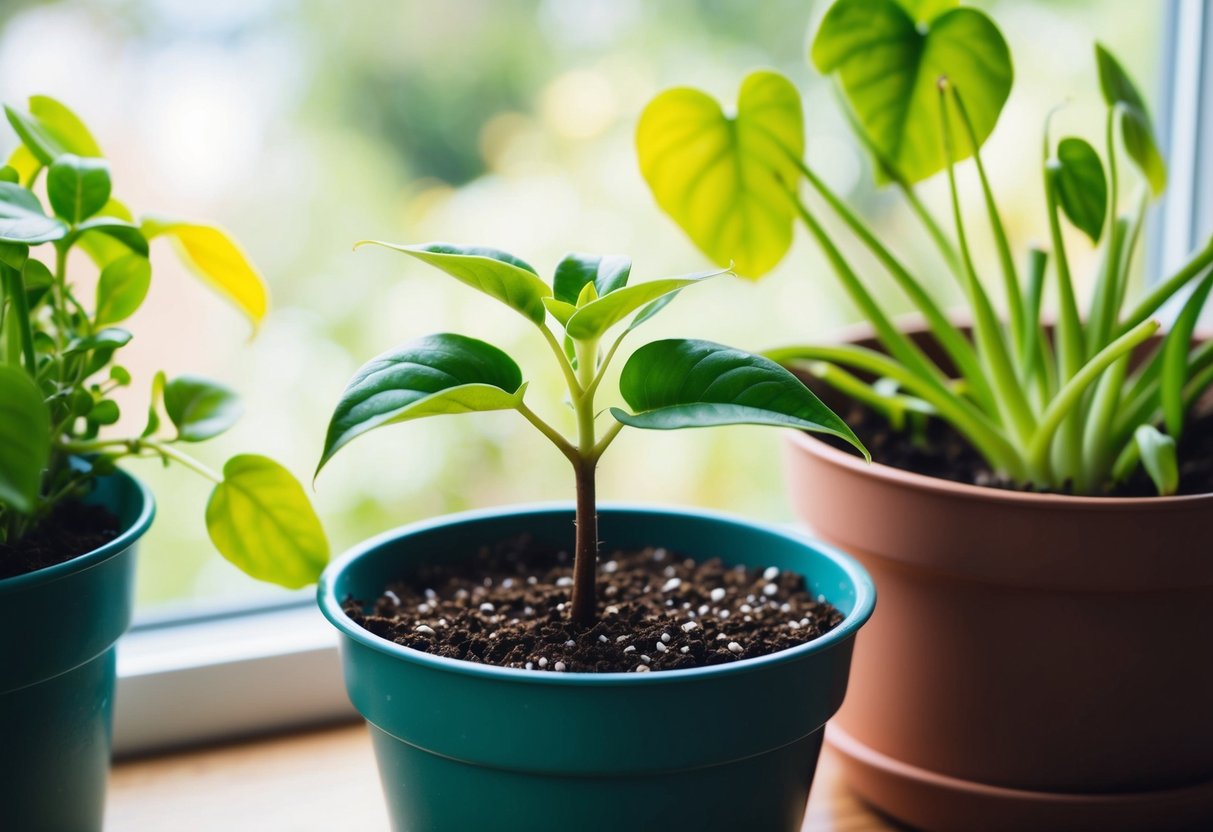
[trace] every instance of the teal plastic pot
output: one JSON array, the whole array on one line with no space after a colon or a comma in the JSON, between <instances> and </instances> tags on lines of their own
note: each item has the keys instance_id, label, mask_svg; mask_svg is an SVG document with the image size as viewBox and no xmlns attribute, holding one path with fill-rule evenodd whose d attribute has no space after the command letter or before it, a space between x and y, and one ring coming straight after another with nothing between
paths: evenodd
<instances>
[{"instance_id":1,"label":"teal plastic pot","mask_svg":"<svg viewBox=\"0 0 1213 832\"><path fill-rule=\"evenodd\" d=\"M0 581L0 829L24 832L91 832L102 828L105 792L109 763L115 671L115 642L130 624L137 540L149 529L155 512L152 496L141 483L123 472L98 480L86 502L101 504L120 517L123 533L108 544L67 562Z\"/></svg>"},{"instance_id":2,"label":"teal plastic pot","mask_svg":"<svg viewBox=\"0 0 1213 832\"><path fill-rule=\"evenodd\" d=\"M655 830L799 830L822 739L823 726L844 700L854 637L872 613L876 594L867 573L850 557L792 531L707 512L607 506L599 514L603 551L661 545L685 556L797 571L846 616L828 635L784 652L723 666L642 674L543 673L473 664L418 652L370 634L345 616L340 603L350 597L369 602L422 563L452 562L472 556L480 546L528 532L541 542L573 546L573 508L560 506L466 513L405 527L370 540L329 565L317 593L323 613L341 633L344 674L351 701L369 722L394 831L401 832L505 832Z\"/></svg>"}]
</instances>

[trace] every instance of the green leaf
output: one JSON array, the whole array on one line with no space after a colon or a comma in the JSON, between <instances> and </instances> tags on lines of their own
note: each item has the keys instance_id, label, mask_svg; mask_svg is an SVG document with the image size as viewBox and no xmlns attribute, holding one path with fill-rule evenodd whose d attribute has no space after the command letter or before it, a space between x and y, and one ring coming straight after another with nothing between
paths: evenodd
<instances>
[{"instance_id":1,"label":"green leaf","mask_svg":"<svg viewBox=\"0 0 1213 832\"><path fill-rule=\"evenodd\" d=\"M719 103L706 93L690 88L675 88L661 93L646 106L637 126L636 141L640 169L659 206L670 215L702 252L720 267L735 263L738 274L757 279L775 267L791 247L795 207L792 197L800 177L798 162L804 151L803 120L800 93L785 77L768 69L750 73L741 84L735 116L726 116Z\"/></svg>"},{"instance_id":2,"label":"green leaf","mask_svg":"<svg viewBox=\"0 0 1213 832\"><path fill-rule=\"evenodd\" d=\"M1081 138L1062 138L1057 149L1058 170L1056 179L1059 202L1068 219L1095 243L1099 241L1106 217L1108 193L1107 183L1099 155L1091 145Z\"/></svg>"},{"instance_id":3,"label":"green leaf","mask_svg":"<svg viewBox=\"0 0 1213 832\"><path fill-rule=\"evenodd\" d=\"M737 424L782 426L828 434L844 439L870 458L866 450L851 429L790 372L769 359L708 341L672 339L653 342L638 349L628 360L620 376L620 391L625 401L636 412L632 415L613 407L612 414L619 422L636 427L662 430Z\"/></svg>"},{"instance_id":4,"label":"green leaf","mask_svg":"<svg viewBox=\"0 0 1213 832\"><path fill-rule=\"evenodd\" d=\"M64 354L69 355L77 354L93 350L114 350L127 344L133 337L131 333L125 329L114 327L106 327L90 335L73 339L68 345Z\"/></svg>"},{"instance_id":5,"label":"green leaf","mask_svg":"<svg viewBox=\"0 0 1213 832\"><path fill-rule=\"evenodd\" d=\"M224 466L222 482L215 487L206 507L206 525L212 542L224 557L251 577L290 588L300 588L316 581L329 560L329 545L321 524L300 483L281 465L264 456L245 454L232 457Z\"/></svg>"},{"instance_id":6,"label":"green leaf","mask_svg":"<svg viewBox=\"0 0 1213 832\"><path fill-rule=\"evenodd\" d=\"M147 257L149 253L148 241L140 227L117 217L98 215L79 224L68 237L69 244L76 240L87 241L88 245L82 246L102 267L128 251ZM96 241L99 237L108 238L106 242L113 241L121 245L99 253Z\"/></svg>"},{"instance_id":7,"label":"green leaf","mask_svg":"<svg viewBox=\"0 0 1213 832\"><path fill-rule=\"evenodd\" d=\"M568 321L577 310L577 306L573 303L564 302L552 297L542 298L544 306L558 321L562 326L566 325Z\"/></svg>"},{"instance_id":8,"label":"green leaf","mask_svg":"<svg viewBox=\"0 0 1213 832\"><path fill-rule=\"evenodd\" d=\"M95 140L88 129L75 113L58 101L47 96L36 95L29 98L29 113L24 113L7 106L5 108L9 121L25 146L42 165L49 165L59 156L65 153L73 153L81 156L98 157L103 155Z\"/></svg>"},{"instance_id":9,"label":"green leaf","mask_svg":"<svg viewBox=\"0 0 1213 832\"><path fill-rule=\"evenodd\" d=\"M60 219L47 216L35 195L21 186L7 182L0 182L0 242L35 244L58 240L68 233L68 226Z\"/></svg>"},{"instance_id":10,"label":"green leaf","mask_svg":"<svg viewBox=\"0 0 1213 832\"><path fill-rule=\"evenodd\" d=\"M119 419L121 414L120 409L117 403L111 400L103 400L96 403L90 410L88 414L89 421L99 425L111 425L116 423Z\"/></svg>"},{"instance_id":11,"label":"green leaf","mask_svg":"<svg viewBox=\"0 0 1213 832\"><path fill-rule=\"evenodd\" d=\"M1192 336L1213 286L1213 271L1194 288L1164 339L1161 358L1160 396L1167 432L1173 437L1181 437L1186 417L1183 390L1188 380L1188 362Z\"/></svg>"},{"instance_id":12,"label":"green leaf","mask_svg":"<svg viewBox=\"0 0 1213 832\"><path fill-rule=\"evenodd\" d=\"M985 14L970 8L954 8L940 13L923 26L895 0L838 0L826 14L811 47L811 60L823 74L836 74L845 98L876 159L909 184L925 179L946 167L938 83L945 76L962 97L979 146L993 130L1012 86L1013 70L1009 49L997 27ZM952 135L968 134L954 109L949 112ZM967 144L956 148L956 161L969 157L975 149Z\"/></svg>"},{"instance_id":13,"label":"green leaf","mask_svg":"<svg viewBox=\"0 0 1213 832\"><path fill-rule=\"evenodd\" d=\"M434 415L513 409L522 401L525 387L517 364L502 351L482 341L455 334L436 334L412 341L385 352L361 367L344 390L330 422L317 474L338 450L360 435L381 426Z\"/></svg>"},{"instance_id":14,"label":"green leaf","mask_svg":"<svg viewBox=\"0 0 1213 832\"><path fill-rule=\"evenodd\" d=\"M166 237L172 240L182 261L202 280L231 302L248 317L255 329L268 311L269 291L264 279L235 240L221 229L213 226L155 217L144 217L140 227L143 236L150 240L160 237Z\"/></svg>"},{"instance_id":15,"label":"green leaf","mask_svg":"<svg viewBox=\"0 0 1213 832\"><path fill-rule=\"evenodd\" d=\"M146 438L155 434L159 429L161 422L159 410L163 400L164 389L166 385L166 374L162 371L157 371L153 378L151 387L147 423L140 437Z\"/></svg>"},{"instance_id":16,"label":"green leaf","mask_svg":"<svg viewBox=\"0 0 1213 832\"><path fill-rule=\"evenodd\" d=\"M938 15L959 5L959 0L897 0L910 16L920 23L928 23Z\"/></svg>"},{"instance_id":17,"label":"green leaf","mask_svg":"<svg viewBox=\"0 0 1213 832\"><path fill-rule=\"evenodd\" d=\"M632 313L658 300L699 282L728 272L723 270L689 275L684 277L660 279L618 289L610 294L593 301L578 309L568 321L565 328L568 335L578 341L600 337L611 327Z\"/></svg>"},{"instance_id":18,"label":"green leaf","mask_svg":"<svg viewBox=\"0 0 1213 832\"><path fill-rule=\"evenodd\" d=\"M100 326L121 321L133 314L143 302L150 286L151 268L148 259L138 254L131 253L112 261L102 269L96 289L95 316L96 324Z\"/></svg>"},{"instance_id":19,"label":"green leaf","mask_svg":"<svg viewBox=\"0 0 1213 832\"><path fill-rule=\"evenodd\" d=\"M191 375L183 375L168 381L163 387L163 398L166 412L176 428L180 440L190 442L204 441L225 432L237 422L243 411L239 397L229 388L207 379Z\"/></svg>"},{"instance_id":20,"label":"green leaf","mask_svg":"<svg viewBox=\"0 0 1213 832\"><path fill-rule=\"evenodd\" d=\"M553 285L555 299L574 306L586 285L593 285L599 298L626 285L632 265L631 259L621 255L600 255L571 252L564 256L555 271Z\"/></svg>"},{"instance_id":21,"label":"green leaf","mask_svg":"<svg viewBox=\"0 0 1213 832\"><path fill-rule=\"evenodd\" d=\"M23 243L0 242L0 264L5 265L17 270L22 270L28 260L29 254L29 246Z\"/></svg>"},{"instance_id":22,"label":"green leaf","mask_svg":"<svg viewBox=\"0 0 1213 832\"><path fill-rule=\"evenodd\" d=\"M104 159L82 157L71 154L64 154L57 158L48 170L47 191L51 205L57 215L75 226L99 211L109 200L111 189L111 181L108 163Z\"/></svg>"},{"instance_id":23,"label":"green leaf","mask_svg":"<svg viewBox=\"0 0 1213 832\"><path fill-rule=\"evenodd\" d=\"M30 513L34 508L41 484L42 472L48 463L50 448L50 414L39 389L20 368L0 364L0 504L22 513Z\"/></svg>"},{"instance_id":24,"label":"green leaf","mask_svg":"<svg viewBox=\"0 0 1213 832\"><path fill-rule=\"evenodd\" d=\"M20 178L18 170L10 165L7 164L0 168L0 181L12 183L19 183Z\"/></svg>"},{"instance_id":25,"label":"green leaf","mask_svg":"<svg viewBox=\"0 0 1213 832\"><path fill-rule=\"evenodd\" d=\"M460 281L506 304L537 324L542 325L547 317L543 298L552 297L552 291L529 264L507 253L491 248L439 243L404 245L371 240L358 242L355 247L368 244L381 246L403 253L434 266Z\"/></svg>"},{"instance_id":26,"label":"green leaf","mask_svg":"<svg viewBox=\"0 0 1213 832\"><path fill-rule=\"evenodd\" d=\"M1166 165L1158 148L1147 106L1132 80L1117 60L1105 47L1097 43L1094 48L1103 96L1108 106L1119 110L1123 142L1126 150L1146 179L1154 196L1159 196L1166 187L1167 173Z\"/></svg>"},{"instance_id":27,"label":"green leaf","mask_svg":"<svg viewBox=\"0 0 1213 832\"><path fill-rule=\"evenodd\" d=\"M1175 439L1157 430L1153 425L1145 424L1138 427L1133 435L1140 453L1142 463L1161 496L1173 495L1178 489L1179 474Z\"/></svg>"}]
</instances>

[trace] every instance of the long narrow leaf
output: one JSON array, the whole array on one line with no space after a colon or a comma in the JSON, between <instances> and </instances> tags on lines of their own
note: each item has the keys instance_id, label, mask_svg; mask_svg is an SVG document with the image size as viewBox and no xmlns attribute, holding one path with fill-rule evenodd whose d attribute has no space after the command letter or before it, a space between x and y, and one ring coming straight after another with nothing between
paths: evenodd
<instances>
[{"instance_id":1,"label":"long narrow leaf","mask_svg":"<svg viewBox=\"0 0 1213 832\"><path fill-rule=\"evenodd\" d=\"M1213 286L1213 272L1202 280L1185 304L1164 341L1160 382L1160 396L1167 432L1176 439L1182 436L1185 416L1183 389L1188 377L1187 359L1193 332Z\"/></svg>"}]
</instances>

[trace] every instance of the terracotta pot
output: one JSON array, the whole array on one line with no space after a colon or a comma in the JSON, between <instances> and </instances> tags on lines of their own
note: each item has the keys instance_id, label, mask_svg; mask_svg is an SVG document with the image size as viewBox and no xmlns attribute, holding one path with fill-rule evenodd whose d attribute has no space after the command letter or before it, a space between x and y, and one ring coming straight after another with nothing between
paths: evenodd
<instances>
[{"instance_id":1,"label":"terracotta pot","mask_svg":"<svg viewBox=\"0 0 1213 832\"><path fill-rule=\"evenodd\" d=\"M944 832L1213 829L1213 495L1128 499L1031 494L959 484L865 462L809 436L788 434L785 458L792 501L799 516L821 537L857 557L875 579L882 603L856 647L850 695L827 733L853 788L876 807L916 827Z\"/></svg>"}]
</instances>

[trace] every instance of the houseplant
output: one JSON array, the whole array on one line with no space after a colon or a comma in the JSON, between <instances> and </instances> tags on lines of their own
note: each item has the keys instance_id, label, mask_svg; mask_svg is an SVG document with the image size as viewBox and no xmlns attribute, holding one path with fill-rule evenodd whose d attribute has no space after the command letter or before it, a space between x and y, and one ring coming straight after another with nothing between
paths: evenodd
<instances>
[{"instance_id":1,"label":"houseplant","mask_svg":"<svg viewBox=\"0 0 1213 832\"><path fill-rule=\"evenodd\" d=\"M28 830L101 829L114 681L114 643L130 622L136 542L153 522L152 496L139 482L115 466L123 458L152 456L216 482L205 514L209 534L222 554L252 576L295 587L313 582L327 559L327 542L301 486L282 466L262 456L243 454L229 459L221 474L212 472L182 449L226 431L241 414L236 396L222 385L193 376L153 378L146 427L136 435L115 438L104 432L121 417L112 394L132 383L131 373L115 360L133 334L118 326L142 304L152 278L148 244L159 237L175 241L186 263L238 305L257 324L266 311L267 293L262 280L233 241L212 226L150 216L137 222L123 204L112 198L109 168L88 128L66 107L51 98L34 96L27 111L6 107L7 118L22 141L0 172L0 503L0 737L0 828ZM99 273L91 303L79 288L80 263L70 262L77 251L86 253ZM38 191L43 190L51 210L46 213Z\"/></svg>"},{"instance_id":2,"label":"houseplant","mask_svg":"<svg viewBox=\"0 0 1213 832\"><path fill-rule=\"evenodd\" d=\"M527 386L515 361L483 341L448 333L406 343L369 362L350 381L331 419L320 468L349 441L377 427L432 415L499 410L516 410L552 442L574 467L576 507L501 510L459 515L390 532L355 549L326 569L319 586L320 607L343 635L343 659L350 698L370 723L395 829L532 829L585 828L799 829L823 727L843 697L853 635L869 616L875 598L863 572L843 555L780 530L714 514L621 507L598 510L594 486L596 463L625 425L658 430L731 424L784 425L831 434L863 450L849 429L791 374L770 360L706 341L662 340L638 348L622 368L619 387L632 412L610 408L610 426L600 432L596 401L609 364L627 335L663 308L678 292L713 276L697 275L628 285L629 259L570 254L560 262L551 287L527 263L497 250L433 244L390 247L423 261L503 302L537 327L561 370L578 430L569 440L523 401ZM612 559L597 567L600 539ZM761 717L733 720L738 707Z\"/></svg>"},{"instance_id":3,"label":"houseplant","mask_svg":"<svg viewBox=\"0 0 1213 832\"><path fill-rule=\"evenodd\" d=\"M810 46L813 65L837 79L842 105L880 180L900 190L965 292L969 327L948 318L925 286L804 160L801 96L783 76L763 70L744 79L734 117L701 91L667 90L647 105L636 132L640 166L659 204L707 255L756 278L782 259L801 220L870 326L864 337L840 345L793 347L766 353L830 388L882 465L860 466L846 453L800 433L788 438L789 477L797 510L820 535L855 552L876 578L885 601L856 659L855 691L830 730L855 789L887 812L924 829L1177 829L1213 818L1213 670L1191 656L1208 654L1213 626L1213 569L1204 542L1213 505L1208 467L1211 420L1198 404L1213 380L1213 350L1192 335L1213 283L1213 240L1177 272L1127 302L1146 206L1166 185L1166 171L1143 99L1114 56L1096 46L1096 67L1106 110L1104 159L1088 142L1044 129L1043 170L1051 251L1031 247L1020 273L980 155L1010 90L1013 74L1009 50L996 25L982 13L950 3L839 0L828 10ZM923 322L903 327L892 321L823 223L828 214L867 250L921 313ZM1080 313L1063 232L1064 220L1104 248L1085 317ZM1004 302L1001 315L981 279L968 239L980 219L989 225ZM943 171L948 176L953 241L914 191L915 184ZM972 157L982 203L965 211L957 187L958 163ZM1171 298L1180 305L1174 324L1162 335L1153 316ZM1141 191L1122 215L1128 157ZM1047 293L1056 293L1055 324L1045 325L1042 310ZM856 522L858 504L883 522ZM1123 614L1140 610L1127 634Z\"/></svg>"}]
</instances>

